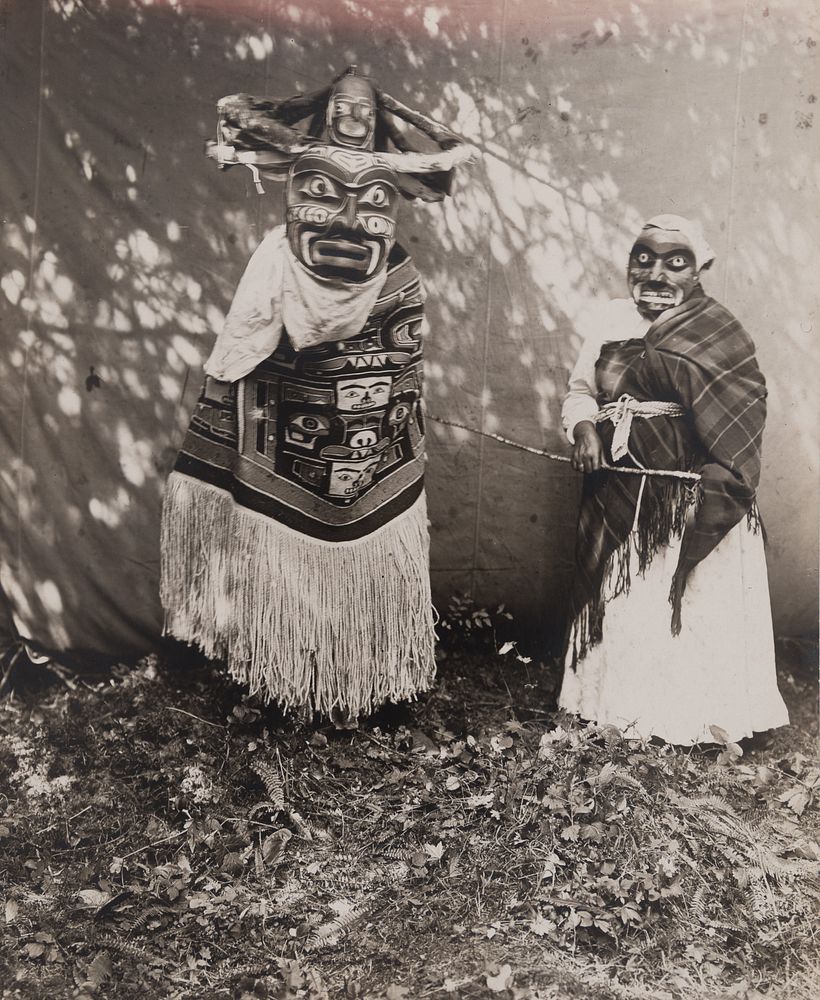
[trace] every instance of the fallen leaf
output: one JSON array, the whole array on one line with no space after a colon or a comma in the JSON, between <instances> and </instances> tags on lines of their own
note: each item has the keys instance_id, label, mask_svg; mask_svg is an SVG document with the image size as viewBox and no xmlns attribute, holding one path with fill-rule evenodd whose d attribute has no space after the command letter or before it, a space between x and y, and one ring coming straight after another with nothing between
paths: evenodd
<instances>
[{"instance_id":1,"label":"fallen leaf","mask_svg":"<svg viewBox=\"0 0 820 1000\"><path fill-rule=\"evenodd\" d=\"M111 894L95 889L80 890L77 894L78 898L87 905L96 908L101 906L108 902L111 898Z\"/></svg>"},{"instance_id":2,"label":"fallen leaf","mask_svg":"<svg viewBox=\"0 0 820 1000\"><path fill-rule=\"evenodd\" d=\"M386 991L386 1000L406 1000L409 996L409 990L405 987L397 985L390 985Z\"/></svg>"},{"instance_id":3,"label":"fallen leaf","mask_svg":"<svg viewBox=\"0 0 820 1000\"><path fill-rule=\"evenodd\" d=\"M628 903L619 908L618 913L623 923L626 924L631 922L640 923L642 922L642 918L638 909L632 903Z\"/></svg>"},{"instance_id":4,"label":"fallen leaf","mask_svg":"<svg viewBox=\"0 0 820 1000\"><path fill-rule=\"evenodd\" d=\"M551 933L557 929L557 924L550 920L546 919L543 915L539 914L530 923L529 928L533 933L540 937Z\"/></svg>"},{"instance_id":5,"label":"fallen leaf","mask_svg":"<svg viewBox=\"0 0 820 1000\"><path fill-rule=\"evenodd\" d=\"M491 992L500 993L511 987L513 976L512 968L509 964L505 964L500 967L498 974L494 976L488 972L486 976L486 983Z\"/></svg>"},{"instance_id":6,"label":"fallen leaf","mask_svg":"<svg viewBox=\"0 0 820 1000\"><path fill-rule=\"evenodd\" d=\"M710 725L709 729L716 743L724 745L727 745L732 742L727 732L722 727L715 725Z\"/></svg>"},{"instance_id":7,"label":"fallen leaf","mask_svg":"<svg viewBox=\"0 0 820 1000\"><path fill-rule=\"evenodd\" d=\"M467 797L464 803L468 808L472 809L492 805L495 799L495 795L493 791L482 795L472 795Z\"/></svg>"},{"instance_id":8,"label":"fallen leaf","mask_svg":"<svg viewBox=\"0 0 820 1000\"><path fill-rule=\"evenodd\" d=\"M263 859L267 864L272 865L280 860L284 852L286 846L292 835L289 830L282 828L265 838L261 846Z\"/></svg>"},{"instance_id":9,"label":"fallen leaf","mask_svg":"<svg viewBox=\"0 0 820 1000\"><path fill-rule=\"evenodd\" d=\"M110 957L106 952L99 952L88 968L87 976L88 982L92 984L95 988L99 988L105 981L111 977L113 973L113 969Z\"/></svg>"},{"instance_id":10,"label":"fallen leaf","mask_svg":"<svg viewBox=\"0 0 820 1000\"><path fill-rule=\"evenodd\" d=\"M11 898L6 901L5 908L5 920L6 924L11 924L16 918L19 909L17 901Z\"/></svg>"},{"instance_id":11,"label":"fallen leaf","mask_svg":"<svg viewBox=\"0 0 820 1000\"><path fill-rule=\"evenodd\" d=\"M717 762L720 764L730 764L739 759L743 756L743 750L737 743L729 742L725 744L725 749L718 755Z\"/></svg>"}]
</instances>

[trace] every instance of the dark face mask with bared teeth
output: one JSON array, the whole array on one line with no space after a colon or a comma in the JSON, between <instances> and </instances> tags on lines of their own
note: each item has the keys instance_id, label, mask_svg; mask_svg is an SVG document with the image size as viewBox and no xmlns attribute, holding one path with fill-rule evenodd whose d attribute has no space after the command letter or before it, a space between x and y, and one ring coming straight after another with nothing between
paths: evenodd
<instances>
[{"instance_id":1,"label":"dark face mask with bared teeth","mask_svg":"<svg viewBox=\"0 0 820 1000\"><path fill-rule=\"evenodd\" d=\"M656 234L643 234L630 253L627 275L630 292L640 314L648 319L654 320L665 311L678 305L687 299L699 281L694 252L689 246L661 231Z\"/></svg>"}]
</instances>

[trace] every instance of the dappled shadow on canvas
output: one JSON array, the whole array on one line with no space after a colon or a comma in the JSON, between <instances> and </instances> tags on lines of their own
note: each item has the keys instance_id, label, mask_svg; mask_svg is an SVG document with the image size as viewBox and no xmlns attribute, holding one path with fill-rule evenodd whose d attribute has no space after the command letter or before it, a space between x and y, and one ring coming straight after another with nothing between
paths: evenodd
<instances>
[{"instance_id":1,"label":"dappled shadow on canvas","mask_svg":"<svg viewBox=\"0 0 820 1000\"><path fill-rule=\"evenodd\" d=\"M720 256L706 287L739 313L758 342L772 393L768 494L773 554L786 565L798 551L806 513L793 520L799 482L776 447L794 423L812 426L809 369L814 347L806 297L795 288L814 256L810 219L800 211L809 177L813 107L798 71L811 34L796 14L763 17L763 7L701 2L670 14L645 3L601 2L588 14L555 3L465 4L443 9L424 4L152 3L120 0L90 6L71 0L54 0L11 12L5 66L17 143L0 160L0 179L13 205L3 232L0 292L4 342L0 372L8 396L0 430L14 459L1 469L3 533L0 581L24 627L47 646L118 651L142 648L158 631L158 518L162 491L199 387L202 367L245 262L265 231L282 220L280 189L270 180L261 196L240 167L221 174L202 152L214 129L216 99L239 91L280 97L321 86L351 61L392 94L449 124L478 147L482 158L457 176L453 199L441 205L405 205L398 233L419 266L428 293L427 402L429 412L549 450L565 448L558 416L566 375L578 346L577 319L589 300L623 293L620 270L631 235L646 215L667 209L700 215ZM577 483L568 469L453 428L432 425L429 445L434 584L441 598L460 588L486 603L505 600L522 619L559 632L571 560ZM768 90L787 64L793 107L771 105ZM786 348L789 360L776 369L765 364Z\"/></svg>"}]
</instances>

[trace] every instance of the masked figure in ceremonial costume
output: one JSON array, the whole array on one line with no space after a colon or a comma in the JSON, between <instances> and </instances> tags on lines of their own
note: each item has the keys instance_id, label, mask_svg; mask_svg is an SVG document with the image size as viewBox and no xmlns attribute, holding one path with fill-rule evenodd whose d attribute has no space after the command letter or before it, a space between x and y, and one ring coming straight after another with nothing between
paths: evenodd
<instances>
[{"instance_id":1,"label":"masked figure in ceremonial costume","mask_svg":"<svg viewBox=\"0 0 820 1000\"><path fill-rule=\"evenodd\" d=\"M586 474L578 529L572 625L560 705L594 722L614 724L632 736L658 737L681 746L716 739L709 726L719 726L732 741L788 723L787 711L777 688L763 536L756 504L762 437L766 414L766 389L751 339L731 313L703 292L699 278L714 256L696 223L669 214L650 219L639 234L629 257L628 282L632 299L611 300L584 320L586 338L571 377L562 414L573 448L573 465ZM702 479L695 488L679 479L602 472L602 463L698 472Z\"/></svg>"},{"instance_id":2,"label":"masked figure in ceremonial costume","mask_svg":"<svg viewBox=\"0 0 820 1000\"><path fill-rule=\"evenodd\" d=\"M422 327L424 295L414 263L396 240L396 219L401 196L439 200L449 191L454 165L471 157L470 147L442 125L401 105L350 70L320 93L274 102L238 95L220 101L220 130L210 151L223 167L244 162L256 175L286 179L286 223L266 236L249 262L205 370L207 379L167 489L163 512L162 593L167 632L226 662L231 674L263 698L286 706L349 719L428 688L434 676L434 633L429 578L427 514L423 486Z\"/></svg>"}]
</instances>

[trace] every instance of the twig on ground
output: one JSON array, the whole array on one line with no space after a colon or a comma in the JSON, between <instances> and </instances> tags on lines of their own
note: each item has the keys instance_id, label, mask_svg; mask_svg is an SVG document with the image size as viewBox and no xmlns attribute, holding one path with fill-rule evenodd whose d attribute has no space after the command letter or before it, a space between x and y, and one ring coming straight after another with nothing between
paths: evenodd
<instances>
[{"instance_id":1,"label":"twig on ground","mask_svg":"<svg viewBox=\"0 0 820 1000\"><path fill-rule=\"evenodd\" d=\"M215 723L187 711L174 706L168 706L169 710L185 715L206 725L222 730L226 728L224 725Z\"/></svg>"}]
</instances>

